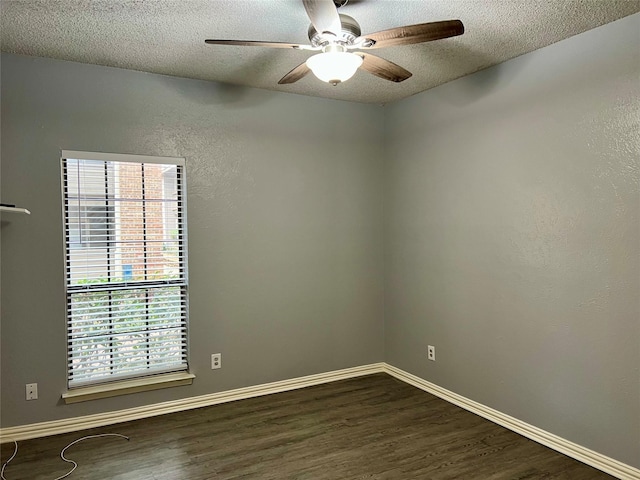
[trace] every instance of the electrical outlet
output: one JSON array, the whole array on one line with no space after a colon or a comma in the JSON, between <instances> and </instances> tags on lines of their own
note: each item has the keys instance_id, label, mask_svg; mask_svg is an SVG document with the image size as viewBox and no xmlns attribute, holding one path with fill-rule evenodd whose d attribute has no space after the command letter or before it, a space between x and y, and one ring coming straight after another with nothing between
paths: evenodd
<instances>
[{"instance_id":1,"label":"electrical outlet","mask_svg":"<svg viewBox=\"0 0 640 480\"><path fill-rule=\"evenodd\" d=\"M222 357L221 353L216 353L218 354L212 354L211 357L211 368L213 369L217 369L221 368Z\"/></svg>"},{"instance_id":2,"label":"electrical outlet","mask_svg":"<svg viewBox=\"0 0 640 480\"><path fill-rule=\"evenodd\" d=\"M26 400L37 400L38 396L37 383L33 383L29 384L26 384Z\"/></svg>"},{"instance_id":3,"label":"electrical outlet","mask_svg":"<svg viewBox=\"0 0 640 480\"><path fill-rule=\"evenodd\" d=\"M435 361L436 360L435 355L435 346L429 345L428 346L428 350L427 352L428 360L433 361Z\"/></svg>"}]
</instances>

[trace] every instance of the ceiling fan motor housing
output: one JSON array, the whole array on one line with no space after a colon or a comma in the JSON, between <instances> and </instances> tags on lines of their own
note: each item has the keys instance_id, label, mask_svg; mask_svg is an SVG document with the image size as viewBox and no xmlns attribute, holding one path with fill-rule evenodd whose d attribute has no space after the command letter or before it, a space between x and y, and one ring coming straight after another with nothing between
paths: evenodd
<instances>
[{"instance_id":1,"label":"ceiling fan motor housing","mask_svg":"<svg viewBox=\"0 0 640 480\"><path fill-rule=\"evenodd\" d=\"M329 43L339 43L347 45L352 45L361 34L361 30L357 21L353 18L344 14L340 14L341 28L340 34L337 37L330 33L321 33L317 32L313 25L310 25L308 31L308 36L311 43L314 47L321 47L326 45Z\"/></svg>"}]
</instances>

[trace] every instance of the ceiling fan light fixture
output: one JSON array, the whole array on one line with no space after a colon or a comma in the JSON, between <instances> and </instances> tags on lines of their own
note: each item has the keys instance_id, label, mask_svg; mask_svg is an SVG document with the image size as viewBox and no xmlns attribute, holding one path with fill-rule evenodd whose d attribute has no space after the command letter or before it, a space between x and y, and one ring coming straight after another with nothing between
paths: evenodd
<instances>
[{"instance_id":1,"label":"ceiling fan light fixture","mask_svg":"<svg viewBox=\"0 0 640 480\"><path fill-rule=\"evenodd\" d=\"M326 51L323 53L317 54L307 59L306 64L312 71L317 78L334 86L351 78L363 62L363 58L356 54L343 51Z\"/></svg>"}]
</instances>

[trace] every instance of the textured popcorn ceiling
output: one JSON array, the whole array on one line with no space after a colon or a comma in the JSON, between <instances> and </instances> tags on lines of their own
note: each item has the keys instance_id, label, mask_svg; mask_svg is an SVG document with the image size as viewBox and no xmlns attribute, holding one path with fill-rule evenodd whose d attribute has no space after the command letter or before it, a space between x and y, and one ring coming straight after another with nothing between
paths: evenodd
<instances>
[{"instance_id":1,"label":"textured popcorn ceiling","mask_svg":"<svg viewBox=\"0 0 640 480\"><path fill-rule=\"evenodd\" d=\"M349 81L335 87L318 80L311 74L294 84L280 86L276 83L287 72L310 56L311 52L255 47L211 46L204 43L205 38L256 40L308 43L307 32L309 22L301 0L1 0L1 29L2 51L110 66L169 75L209 80L315 96L363 102L384 103L403 98L634 13L640 11L640 0L352 0L339 11L357 19L364 34L399 26L440 20L461 19L467 31L462 36L423 44L385 48L371 52L406 67L414 76L399 85L360 71Z\"/></svg>"}]
</instances>

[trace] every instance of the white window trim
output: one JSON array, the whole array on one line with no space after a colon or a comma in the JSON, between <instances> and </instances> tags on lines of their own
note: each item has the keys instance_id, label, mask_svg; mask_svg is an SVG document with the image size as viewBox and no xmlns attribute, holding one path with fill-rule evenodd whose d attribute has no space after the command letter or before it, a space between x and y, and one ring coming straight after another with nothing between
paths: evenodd
<instances>
[{"instance_id":1,"label":"white window trim","mask_svg":"<svg viewBox=\"0 0 640 480\"><path fill-rule=\"evenodd\" d=\"M180 386L191 385L196 375L189 372L177 372L179 373L164 374L153 376L142 377L133 379L71 389L62 394L62 399L69 404L141 392Z\"/></svg>"},{"instance_id":2,"label":"white window trim","mask_svg":"<svg viewBox=\"0 0 640 480\"><path fill-rule=\"evenodd\" d=\"M185 166L185 159L182 157L163 157L142 155L130 154L121 154L97 152L93 152L66 150L61 150L61 159L94 160L105 161L144 163L170 164L173 165Z\"/></svg>"}]
</instances>

